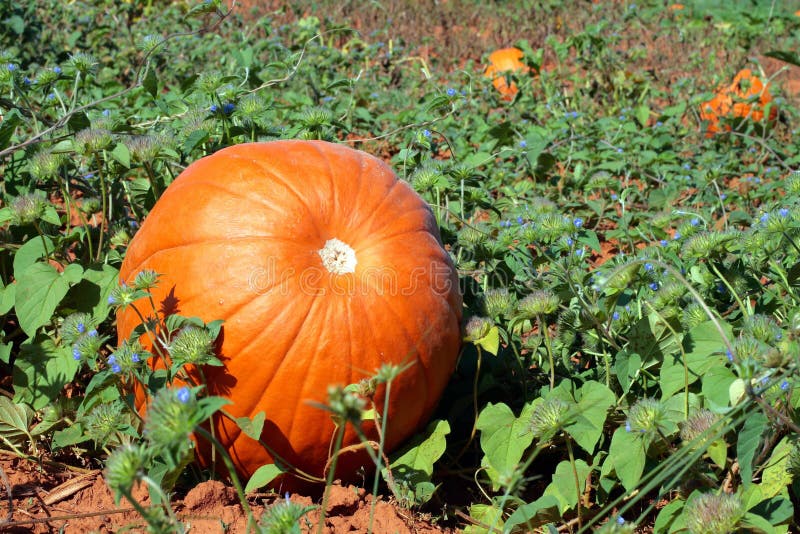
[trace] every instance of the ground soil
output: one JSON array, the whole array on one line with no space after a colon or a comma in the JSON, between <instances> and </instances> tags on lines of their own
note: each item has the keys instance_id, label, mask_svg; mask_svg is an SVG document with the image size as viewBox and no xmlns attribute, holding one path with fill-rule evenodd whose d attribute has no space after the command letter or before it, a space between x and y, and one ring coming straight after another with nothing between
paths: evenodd
<instances>
[{"instance_id":1,"label":"ground soil","mask_svg":"<svg viewBox=\"0 0 800 534\"><path fill-rule=\"evenodd\" d=\"M73 471L52 464L41 466L31 461L7 456L0 459L0 469L4 472L0 504L0 532L17 533L81 533L142 532L147 527L140 516L124 498L118 505L99 470ZM187 526L190 533L246 533L246 517L232 487L220 481L213 480L197 484L187 492L175 496L172 507L178 519ZM330 488L326 509L324 533L329 534L344 532L365 533L369 530L371 510L374 498L361 488L336 484ZM375 503L372 521L372 533L423 534L453 533L456 529L439 526L427 516L404 509L395 502L380 496ZM302 533L317 532L320 515L319 499L298 495L289 496L292 501L305 506L317 506L301 520ZM272 494L250 494L247 500L257 519L275 502L287 498ZM133 496L146 508L152 504L145 488L137 487Z\"/></svg>"}]
</instances>

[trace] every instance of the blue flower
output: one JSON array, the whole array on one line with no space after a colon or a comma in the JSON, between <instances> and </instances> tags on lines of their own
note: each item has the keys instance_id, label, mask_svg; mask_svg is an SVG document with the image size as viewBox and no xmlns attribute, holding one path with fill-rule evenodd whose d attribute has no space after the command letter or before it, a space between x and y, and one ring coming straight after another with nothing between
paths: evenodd
<instances>
[{"instance_id":1,"label":"blue flower","mask_svg":"<svg viewBox=\"0 0 800 534\"><path fill-rule=\"evenodd\" d=\"M673 235L673 240L678 240L682 237L680 233L681 232L675 232L674 237Z\"/></svg>"},{"instance_id":2,"label":"blue flower","mask_svg":"<svg viewBox=\"0 0 800 534\"><path fill-rule=\"evenodd\" d=\"M625 519L621 516L618 516L616 520L616 523L620 525L622 525L625 523Z\"/></svg>"},{"instance_id":3,"label":"blue flower","mask_svg":"<svg viewBox=\"0 0 800 534\"><path fill-rule=\"evenodd\" d=\"M87 334L88 336L93 338L96 337L97 337L98 333L96 329L91 329Z\"/></svg>"},{"instance_id":4,"label":"blue flower","mask_svg":"<svg viewBox=\"0 0 800 534\"><path fill-rule=\"evenodd\" d=\"M725 200L727 198L727 194L723 193L719 195L721 200Z\"/></svg>"},{"instance_id":5,"label":"blue flower","mask_svg":"<svg viewBox=\"0 0 800 534\"><path fill-rule=\"evenodd\" d=\"M616 193L612 193L610 196L611 200L616 201L618 199L618 195Z\"/></svg>"},{"instance_id":6,"label":"blue flower","mask_svg":"<svg viewBox=\"0 0 800 534\"><path fill-rule=\"evenodd\" d=\"M116 303L116 300L114 296L113 295L109 295L107 299L108 304L112 305Z\"/></svg>"},{"instance_id":7,"label":"blue flower","mask_svg":"<svg viewBox=\"0 0 800 534\"><path fill-rule=\"evenodd\" d=\"M581 228L584 222L583 219L578 217L573 220L573 223L576 228Z\"/></svg>"},{"instance_id":8,"label":"blue flower","mask_svg":"<svg viewBox=\"0 0 800 534\"><path fill-rule=\"evenodd\" d=\"M521 216L518 216L517 219L516 218L518 224L523 224L524 220Z\"/></svg>"},{"instance_id":9,"label":"blue flower","mask_svg":"<svg viewBox=\"0 0 800 534\"><path fill-rule=\"evenodd\" d=\"M653 265L649 262L644 264L644 267L646 271L653 271L654 269Z\"/></svg>"},{"instance_id":10,"label":"blue flower","mask_svg":"<svg viewBox=\"0 0 800 534\"><path fill-rule=\"evenodd\" d=\"M579 257L583 257L582 256L584 252L584 251L582 248L575 250L575 256Z\"/></svg>"},{"instance_id":11,"label":"blue flower","mask_svg":"<svg viewBox=\"0 0 800 534\"><path fill-rule=\"evenodd\" d=\"M105 109L100 113L105 117L111 116L110 115L110 110L106 109Z\"/></svg>"},{"instance_id":12,"label":"blue flower","mask_svg":"<svg viewBox=\"0 0 800 534\"><path fill-rule=\"evenodd\" d=\"M23 78L23 83L26 85L31 85L32 82L31 79L26 76L26 77Z\"/></svg>"},{"instance_id":13,"label":"blue flower","mask_svg":"<svg viewBox=\"0 0 800 534\"><path fill-rule=\"evenodd\" d=\"M111 369L113 373L117 374L121 372L121 368L120 365L115 363L111 365Z\"/></svg>"},{"instance_id":14,"label":"blue flower","mask_svg":"<svg viewBox=\"0 0 800 534\"><path fill-rule=\"evenodd\" d=\"M667 240L666 240L663 239L659 241L659 244L663 247L667 246L668 244Z\"/></svg>"},{"instance_id":15,"label":"blue flower","mask_svg":"<svg viewBox=\"0 0 800 534\"><path fill-rule=\"evenodd\" d=\"M457 91L453 88L449 88L446 90L446 94L451 97L455 96L457 93Z\"/></svg>"},{"instance_id":16,"label":"blue flower","mask_svg":"<svg viewBox=\"0 0 800 534\"><path fill-rule=\"evenodd\" d=\"M228 114L232 113L235 109L235 105L232 103L227 103L223 105L223 113ZM330 97L325 97L328 98L332 98Z\"/></svg>"},{"instance_id":17,"label":"blue flower","mask_svg":"<svg viewBox=\"0 0 800 534\"><path fill-rule=\"evenodd\" d=\"M767 222L769 218L769 214L768 213L764 213L760 218L760 220L762 223L766 223Z\"/></svg>"},{"instance_id":18,"label":"blue flower","mask_svg":"<svg viewBox=\"0 0 800 534\"><path fill-rule=\"evenodd\" d=\"M689 170L691 169L691 165L689 163L685 163L684 162L683 167L685 170Z\"/></svg>"},{"instance_id":19,"label":"blue flower","mask_svg":"<svg viewBox=\"0 0 800 534\"><path fill-rule=\"evenodd\" d=\"M694 226L698 226L700 221L699 220L698 218L692 218L690 222L691 225Z\"/></svg>"},{"instance_id":20,"label":"blue flower","mask_svg":"<svg viewBox=\"0 0 800 534\"><path fill-rule=\"evenodd\" d=\"M661 121L657 121L655 124L656 127L660 127L663 126L663 122Z\"/></svg>"},{"instance_id":21,"label":"blue flower","mask_svg":"<svg viewBox=\"0 0 800 534\"><path fill-rule=\"evenodd\" d=\"M659 289L659 286L657 282L652 282L648 285L651 290L656 291Z\"/></svg>"},{"instance_id":22,"label":"blue flower","mask_svg":"<svg viewBox=\"0 0 800 534\"><path fill-rule=\"evenodd\" d=\"M730 349L726 349L726 356L729 361L732 362L734 361L734 356Z\"/></svg>"},{"instance_id":23,"label":"blue flower","mask_svg":"<svg viewBox=\"0 0 800 534\"><path fill-rule=\"evenodd\" d=\"M630 422L626 421L625 425L625 429L627 432L631 432L632 429L631 426Z\"/></svg>"},{"instance_id":24,"label":"blue flower","mask_svg":"<svg viewBox=\"0 0 800 534\"><path fill-rule=\"evenodd\" d=\"M81 360L82 356L81 352L78 346L77 345L73 345L72 352L73 358L76 360Z\"/></svg>"},{"instance_id":25,"label":"blue flower","mask_svg":"<svg viewBox=\"0 0 800 534\"><path fill-rule=\"evenodd\" d=\"M568 237L566 240L567 245L571 247L574 243L574 240L572 238Z\"/></svg>"},{"instance_id":26,"label":"blue flower","mask_svg":"<svg viewBox=\"0 0 800 534\"><path fill-rule=\"evenodd\" d=\"M61 74L61 66L60 68L57 64L54 68L53 66L53 72L55 72L57 74Z\"/></svg>"},{"instance_id":27,"label":"blue flower","mask_svg":"<svg viewBox=\"0 0 800 534\"><path fill-rule=\"evenodd\" d=\"M76 328L77 332L82 334L83 333L85 332L86 328L84 324L79 322L76 326Z\"/></svg>"},{"instance_id":28,"label":"blue flower","mask_svg":"<svg viewBox=\"0 0 800 534\"><path fill-rule=\"evenodd\" d=\"M215 104L212 104L209 109L212 113L213 113L217 112L218 108L219 107Z\"/></svg>"},{"instance_id":29,"label":"blue flower","mask_svg":"<svg viewBox=\"0 0 800 534\"><path fill-rule=\"evenodd\" d=\"M424 137L429 138L431 137L431 131L427 129L424 129L422 133Z\"/></svg>"},{"instance_id":30,"label":"blue flower","mask_svg":"<svg viewBox=\"0 0 800 534\"><path fill-rule=\"evenodd\" d=\"M11 72L14 72L17 68L15 64L10 63L8 64L7 65L7 70Z\"/></svg>"},{"instance_id":31,"label":"blue flower","mask_svg":"<svg viewBox=\"0 0 800 534\"><path fill-rule=\"evenodd\" d=\"M185 404L190 401L191 396L191 392L188 387L184 386L177 391L176 396L181 403Z\"/></svg>"},{"instance_id":32,"label":"blue flower","mask_svg":"<svg viewBox=\"0 0 800 534\"><path fill-rule=\"evenodd\" d=\"M131 356L131 361L135 363L141 362L140 361L140 357L138 353L134 352Z\"/></svg>"},{"instance_id":33,"label":"blue flower","mask_svg":"<svg viewBox=\"0 0 800 534\"><path fill-rule=\"evenodd\" d=\"M782 217L787 217L789 214L789 210L785 208L780 208L779 211L779 215Z\"/></svg>"},{"instance_id":34,"label":"blue flower","mask_svg":"<svg viewBox=\"0 0 800 534\"><path fill-rule=\"evenodd\" d=\"M787 380L783 380L780 385L780 389L784 391L787 391L789 388L789 383Z\"/></svg>"},{"instance_id":35,"label":"blue flower","mask_svg":"<svg viewBox=\"0 0 800 534\"><path fill-rule=\"evenodd\" d=\"M622 153L624 152L622 148L617 148L617 153Z\"/></svg>"},{"instance_id":36,"label":"blue flower","mask_svg":"<svg viewBox=\"0 0 800 534\"><path fill-rule=\"evenodd\" d=\"M107 359L107 364L112 366L116 364L116 358L114 354L111 354Z\"/></svg>"},{"instance_id":37,"label":"blue flower","mask_svg":"<svg viewBox=\"0 0 800 534\"><path fill-rule=\"evenodd\" d=\"M519 147L524 149L525 148L527 147L527 142L524 140L523 140L519 142Z\"/></svg>"},{"instance_id":38,"label":"blue flower","mask_svg":"<svg viewBox=\"0 0 800 534\"><path fill-rule=\"evenodd\" d=\"M614 320L619 320L620 316L619 312L615 311L614 313L613 311L612 318Z\"/></svg>"}]
</instances>

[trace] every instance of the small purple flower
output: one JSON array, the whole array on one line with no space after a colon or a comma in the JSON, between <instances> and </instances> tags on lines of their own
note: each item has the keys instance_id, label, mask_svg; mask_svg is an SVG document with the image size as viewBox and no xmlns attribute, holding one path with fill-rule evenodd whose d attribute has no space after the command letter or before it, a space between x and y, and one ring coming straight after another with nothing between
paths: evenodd
<instances>
[{"instance_id":1,"label":"small purple flower","mask_svg":"<svg viewBox=\"0 0 800 534\"><path fill-rule=\"evenodd\" d=\"M519 147L524 149L525 148L527 147L527 142L524 140L523 140L519 142Z\"/></svg>"},{"instance_id":2,"label":"small purple flower","mask_svg":"<svg viewBox=\"0 0 800 534\"><path fill-rule=\"evenodd\" d=\"M614 201L618 200L618 195L616 193L612 193L610 196L611 200Z\"/></svg>"},{"instance_id":3,"label":"small purple flower","mask_svg":"<svg viewBox=\"0 0 800 534\"><path fill-rule=\"evenodd\" d=\"M31 79L27 76L23 78L23 84L26 85L31 85L32 83Z\"/></svg>"},{"instance_id":4,"label":"small purple flower","mask_svg":"<svg viewBox=\"0 0 800 534\"><path fill-rule=\"evenodd\" d=\"M191 392L188 387L184 386L177 391L176 396L181 403L186 404L190 400L191 396Z\"/></svg>"},{"instance_id":5,"label":"small purple flower","mask_svg":"<svg viewBox=\"0 0 800 534\"><path fill-rule=\"evenodd\" d=\"M55 94L53 93L49 93L46 97L47 101L55 99Z\"/></svg>"},{"instance_id":6,"label":"small purple flower","mask_svg":"<svg viewBox=\"0 0 800 534\"><path fill-rule=\"evenodd\" d=\"M105 109L101 112L102 116L106 117L110 116L110 110L106 109Z\"/></svg>"},{"instance_id":7,"label":"small purple flower","mask_svg":"<svg viewBox=\"0 0 800 534\"><path fill-rule=\"evenodd\" d=\"M93 338L98 336L98 333L96 329L91 329L87 334L88 336Z\"/></svg>"},{"instance_id":8,"label":"small purple flower","mask_svg":"<svg viewBox=\"0 0 800 534\"><path fill-rule=\"evenodd\" d=\"M76 329L78 333L84 333L86 329L84 323L79 323L76 325Z\"/></svg>"},{"instance_id":9,"label":"small purple flower","mask_svg":"<svg viewBox=\"0 0 800 534\"><path fill-rule=\"evenodd\" d=\"M116 300L114 296L113 295L109 295L107 299L108 304L112 305L115 304L116 304Z\"/></svg>"},{"instance_id":10,"label":"small purple flower","mask_svg":"<svg viewBox=\"0 0 800 534\"><path fill-rule=\"evenodd\" d=\"M618 516L616 520L616 523L620 525L622 525L625 523L625 519L621 516Z\"/></svg>"},{"instance_id":11,"label":"small purple flower","mask_svg":"<svg viewBox=\"0 0 800 534\"><path fill-rule=\"evenodd\" d=\"M782 217L787 217L789 214L789 210L786 208L780 208L778 214Z\"/></svg>"},{"instance_id":12,"label":"small purple flower","mask_svg":"<svg viewBox=\"0 0 800 534\"><path fill-rule=\"evenodd\" d=\"M523 225L524 219L520 216L518 216L516 219L517 223L521 225L522 223Z\"/></svg>"},{"instance_id":13,"label":"small purple flower","mask_svg":"<svg viewBox=\"0 0 800 534\"><path fill-rule=\"evenodd\" d=\"M617 153L623 153L623 149L621 148L617 148Z\"/></svg>"},{"instance_id":14,"label":"small purple flower","mask_svg":"<svg viewBox=\"0 0 800 534\"><path fill-rule=\"evenodd\" d=\"M663 126L663 122L661 121L657 121L655 124L656 127L660 127Z\"/></svg>"},{"instance_id":15,"label":"small purple flower","mask_svg":"<svg viewBox=\"0 0 800 534\"><path fill-rule=\"evenodd\" d=\"M667 240L662 239L662 240L659 241L659 243L662 247L666 247L668 244Z\"/></svg>"},{"instance_id":16,"label":"small purple flower","mask_svg":"<svg viewBox=\"0 0 800 534\"><path fill-rule=\"evenodd\" d=\"M60 75L62 72L62 70L60 66L56 66L52 69L55 74Z\"/></svg>"},{"instance_id":17,"label":"small purple flower","mask_svg":"<svg viewBox=\"0 0 800 534\"><path fill-rule=\"evenodd\" d=\"M760 218L760 220L762 223L766 223L767 222L769 218L769 214L768 213L764 213Z\"/></svg>"},{"instance_id":18,"label":"small purple flower","mask_svg":"<svg viewBox=\"0 0 800 534\"><path fill-rule=\"evenodd\" d=\"M227 103L223 105L223 113L227 114L231 114L235 109L235 105L232 103Z\"/></svg>"},{"instance_id":19,"label":"small purple flower","mask_svg":"<svg viewBox=\"0 0 800 534\"><path fill-rule=\"evenodd\" d=\"M584 252L585 251L581 248L576 250L575 251L575 256L580 257L582 257Z\"/></svg>"},{"instance_id":20,"label":"small purple flower","mask_svg":"<svg viewBox=\"0 0 800 534\"><path fill-rule=\"evenodd\" d=\"M81 360L82 356L81 352L78 346L73 344L72 353L74 360Z\"/></svg>"},{"instance_id":21,"label":"small purple flower","mask_svg":"<svg viewBox=\"0 0 800 534\"><path fill-rule=\"evenodd\" d=\"M583 219L578 217L573 220L573 225L577 228L581 228L584 222Z\"/></svg>"},{"instance_id":22,"label":"small purple flower","mask_svg":"<svg viewBox=\"0 0 800 534\"><path fill-rule=\"evenodd\" d=\"M698 218L692 218L690 222L691 225L694 226L698 226L700 221L699 220Z\"/></svg>"},{"instance_id":23,"label":"small purple flower","mask_svg":"<svg viewBox=\"0 0 800 534\"><path fill-rule=\"evenodd\" d=\"M630 422L626 421L625 426L626 433L627 432L631 432L632 430Z\"/></svg>"},{"instance_id":24,"label":"small purple flower","mask_svg":"<svg viewBox=\"0 0 800 534\"><path fill-rule=\"evenodd\" d=\"M726 356L729 361L732 362L734 361L734 356L730 349L726 349Z\"/></svg>"},{"instance_id":25,"label":"small purple flower","mask_svg":"<svg viewBox=\"0 0 800 534\"><path fill-rule=\"evenodd\" d=\"M673 240L678 240L682 237L680 233L681 232L675 232L674 237L673 235Z\"/></svg>"},{"instance_id":26,"label":"small purple flower","mask_svg":"<svg viewBox=\"0 0 800 534\"><path fill-rule=\"evenodd\" d=\"M654 270L654 266L650 263L649 262L644 264L644 267L646 271L652 271Z\"/></svg>"},{"instance_id":27,"label":"small purple flower","mask_svg":"<svg viewBox=\"0 0 800 534\"><path fill-rule=\"evenodd\" d=\"M783 380L780 385L780 389L783 391L787 391L789 388L789 383L787 380Z\"/></svg>"},{"instance_id":28,"label":"small purple flower","mask_svg":"<svg viewBox=\"0 0 800 534\"><path fill-rule=\"evenodd\" d=\"M723 193L719 195L721 200L725 200L727 198L727 194Z\"/></svg>"},{"instance_id":29,"label":"small purple flower","mask_svg":"<svg viewBox=\"0 0 800 534\"><path fill-rule=\"evenodd\" d=\"M12 64L13 63L8 63L7 66L7 70L11 72L13 72L17 69L16 65Z\"/></svg>"},{"instance_id":30,"label":"small purple flower","mask_svg":"<svg viewBox=\"0 0 800 534\"><path fill-rule=\"evenodd\" d=\"M107 364L112 366L116 364L116 358L114 354L111 354L107 359Z\"/></svg>"},{"instance_id":31,"label":"small purple flower","mask_svg":"<svg viewBox=\"0 0 800 534\"><path fill-rule=\"evenodd\" d=\"M654 291L657 291L659 288L659 286L657 282L650 282L652 283L648 284L649 288Z\"/></svg>"},{"instance_id":32,"label":"small purple flower","mask_svg":"<svg viewBox=\"0 0 800 534\"><path fill-rule=\"evenodd\" d=\"M215 104L212 104L209 109L212 113L213 113L217 112L218 108L219 107Z\"/></svg>"},{"instance_id":33,"label":"small purple flower","mask_svg":"<svg viewBox=\"0 0 800 534\"><path fill-rule=\"evenodd\" d=\"M424 129L422 133L424 137L429 138L431 137L431 131L427 129Z\"/></svg>"},{"instance_id":34,"label":"small purple flower","mask_svg":"<svg viewBox=\"0 0 800 534\"><path fill-rule=\"evenodd\" d=\"M115 363L111 365L111 369L113 373L117 374L121 372L121 368L120 365Z\"/></svg>"},{"instance_id":35,"label":"small purple flower","mask_svg":"<svg viewBox=\"0 0 800 534\"><path fill-rule=\"evenodd\" d=\"M138 353L134 352L131 356L131 361L134 363L139 363L140 361L140 357Z\"/></svg>"},{"instance_id":36,"label":"small purple flower","mask_svg":"<svg viewBox=\"0 0 800 534\"><path fill-rule=\"evenodd\" d=\"M451 97L455 96L457 93L457 91L453 88L449 88L446 90L446 94Z\"/></svg>"},{"instance_id":37,"label":"small purple flower","mask_svg":"<svg viewBox=\"0 0 800 534\"><path fill-rule=\"evenodd\" d=\"M574 240L572 238L568 237L566 240L567 245L571 247L574 243Z\"/></svg>"},{"instance_id":38,"label":"small purple flower","mask_svg":"<svg viewBox=\"0 0 800 534\"><path fill-rule=\"evenodd\" d=\"M620 316L619 312L615 311L614 313L613 311L612 318L614 320L619 320Z\"/></svg>"},{"instance_id":39,"label":"small purple flower","mask_svg":"<svg viewBox=\"0 0 800 534\"><path fill-rule=\"evenodd\" d=\"M286 491L284 496L285 498L285 502L288 504L290 504L290 492L288 491Z\"/></svg>"},{"instance_id":40,"label":"small purple flower","mask_svg":"<svg viewBox=\"0 0 800 534\"><path fill-rule=\"evenodd\" d=\"M690 170L691 169L691 165L689 163L685 163L681 166L686 170Z\"/></svg>"}]
</instances>

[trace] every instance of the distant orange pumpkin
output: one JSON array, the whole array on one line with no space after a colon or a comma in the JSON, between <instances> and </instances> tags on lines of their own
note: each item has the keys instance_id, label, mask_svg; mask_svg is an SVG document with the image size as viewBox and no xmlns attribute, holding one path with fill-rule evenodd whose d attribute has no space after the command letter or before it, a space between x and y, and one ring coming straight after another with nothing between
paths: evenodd
<instances>
[{"instance_id":1,"label":"distant orange pumpkin","mask_svg":"<svg viewBox=\"0 0 800 534\"><path fill-rule=\"evenodd\" d=\"M730 131L732 127L728 124L721 124L721 120L738 118L750 120L756 123L763 123L765 110L769 107L768 123L774 121L777 117L777 109L774 104L769 89L769 83L765 84L762 80L749 69L741 69L735 77L731 85L720 89L714 97L701 105L700 118L708 123L705 136L710 137L720 131Z\"/></svg>"},{"instance_id":2,"label":"distant orange pumpkin","mask_svg":"<svg viewBox=\"0 0 800 534\"><path fill-rule=\"evenodd\" d=\"M677 3L669 6L669 9L675 11L679 11L684 9L685 7L683 4Z\"/></svg>"},{"instance_id":3,"label":"distant orange pumpkin","mask_svg":"<svg viewBox=\"0 0 800 534\"><path fill-rule=\"evenodd\" d=\"M504 100L512 100L518 91L517 85L512 81L509 86L507 82L507 74L511 72L519 72L526 73L530 71L530 68L522 62L523 52L517 48L512 47L497 50L490 54L488 59L490 64L486 69L484 75L493 79L493 84Z\"/></svg>"}]
</instances>

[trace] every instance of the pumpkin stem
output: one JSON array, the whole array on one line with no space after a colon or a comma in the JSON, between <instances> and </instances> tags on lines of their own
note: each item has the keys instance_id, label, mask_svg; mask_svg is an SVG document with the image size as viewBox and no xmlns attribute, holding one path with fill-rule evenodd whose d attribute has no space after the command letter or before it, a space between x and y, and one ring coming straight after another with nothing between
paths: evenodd
<instances>
[{"instance_id":1,"label":"pumpkin stem","mask_svg":"<svg viewBox=\"0 0 800 534\"><path fill-rule=\"evenodd\" d=\"M355 273L355 267L357 263L355 252L349 245L338 239L334 238L326 241L324 247L318 251L323 264L328 271L335 274Z\"/></svg>"}]
</instances>

